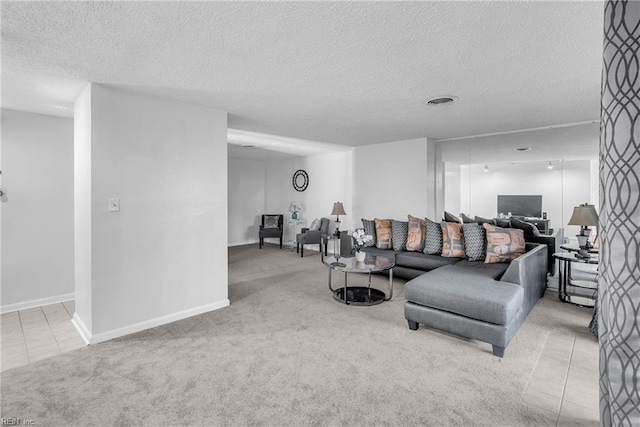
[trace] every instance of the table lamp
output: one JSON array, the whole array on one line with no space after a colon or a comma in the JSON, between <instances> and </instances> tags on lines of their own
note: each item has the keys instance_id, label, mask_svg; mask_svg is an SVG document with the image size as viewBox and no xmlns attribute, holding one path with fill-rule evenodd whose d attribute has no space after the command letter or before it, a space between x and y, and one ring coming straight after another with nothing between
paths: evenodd
<instances>
[{"instance_id":1,"label":"table lamp","mask_svg":"<svg viewBox=\"0 0 640 427\"><path fill-rule=\"evenodd\" d=\"M343 205L341 202L335 202L333 205L333 209L331 213L331 215L336 215L336 228L335 235L339 237L340 233L339 229L340 223L339 216L342 215L346 215Z\"/></svg>"},{"instance_id":2,"label":"table lamp","mask_svg":"<svg viewBox=\"0 0 640 427\"><path fill-rule=\"evenodd\" d=\"M579 235L576 235L580 249L577 256L584 258L589 258L589 254L588 252L591 247L588 240L590 232L589 226L598 226L598 216L594 205L584 204L574 207L572 215L567 225L578 225L581 227Z\"/></svg>"}]
</instances>

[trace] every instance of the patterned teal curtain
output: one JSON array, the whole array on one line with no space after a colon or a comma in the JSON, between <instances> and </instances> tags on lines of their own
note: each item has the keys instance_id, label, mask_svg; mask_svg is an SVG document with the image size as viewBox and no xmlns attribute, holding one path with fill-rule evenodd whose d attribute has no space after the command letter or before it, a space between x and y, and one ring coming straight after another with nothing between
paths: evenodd
<instances>
[{"instance_id":1,"label":"patterned teal curtain","mask_svg":"<svg viewBox=\"0 0 640 427\"><path fill-rule=\"evenodd\" d=\"M601 254L599 289L600 392L600 420L602 426L640 426L640 134L640 1L607 1L605 5L600 150L600 216Z\"/></svg>"}]
</instances>

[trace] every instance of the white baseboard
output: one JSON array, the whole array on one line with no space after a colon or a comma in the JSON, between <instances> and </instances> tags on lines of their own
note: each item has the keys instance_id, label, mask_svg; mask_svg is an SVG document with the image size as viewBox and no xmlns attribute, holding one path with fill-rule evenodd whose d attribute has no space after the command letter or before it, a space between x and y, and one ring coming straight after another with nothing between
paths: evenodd
<instances>
[{"instance_id":1,"label":"white baseboard","mask_svg":"<svg viewBox=\"0 0 640 427\"><path fill-rule=\"evenodd\" d=\"M228 247L239 246L259 243L258 239L254 239L256 240L249 240L241 242L238 242L228 243Z\"/></svg>"},{"instance_id":2,"label":"white baseboard","mask_svg":"<svg viewBox=\"0 0 640 427\"><path fill-rule=\"evenodd\" d=\"M6 313L38 307L46 305L64 302L72 300L76 297L74 293L67 294L51 297L17 303L4 305L0 307L0 313Z\"/></svg>"},{"instance_id":3,"label":"white baseboard","mask_svg":"<svg viewBox=\"0 0 640 427\"><path fill-rule=\"evenodd\" d=\"M213 303L201 306L134 324L104 332L96 334L91 334L86 327L80 318L75 315L73 321L74 325L87 344L95 344L141 331L173 322L185 319L193 316L212 311L229 306L230 301L227 299Z\"/></svg>"},{"instance_id":4,"label":"white baseboard","mask_svg":"<svg viewBox=\"0 0 640 427\"><path fill-rule=\"evenodd\" d=\"M85 343L89 346L90 342L91 335L88 329L84 323L76 313L74 313L71 321Z\"/></svg>"}]
</instances>

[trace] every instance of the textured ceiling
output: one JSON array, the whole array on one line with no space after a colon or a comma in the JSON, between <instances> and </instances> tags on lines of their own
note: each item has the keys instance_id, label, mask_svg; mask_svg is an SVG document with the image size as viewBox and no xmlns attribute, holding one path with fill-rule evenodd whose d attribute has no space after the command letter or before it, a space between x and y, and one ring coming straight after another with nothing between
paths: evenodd
<instances>
[{"instance_id":1,"label":"textured ceiling","mask_svg":"<svg viewBox=\"0 0 640 427\"><path fill-rule=\"evenodd\" d=\"M229 127L236 129L353 146L428 136L440 139L598 119L602 38L603 6L601 2L357 2L342 3L255 2L2 2L2 105L6 108L70 116L74 100L88 82L98 82L229 111ZM436 108L423 105L423 100L438 95L458 95L458 103Z\"/></svg>"}]
</instances>

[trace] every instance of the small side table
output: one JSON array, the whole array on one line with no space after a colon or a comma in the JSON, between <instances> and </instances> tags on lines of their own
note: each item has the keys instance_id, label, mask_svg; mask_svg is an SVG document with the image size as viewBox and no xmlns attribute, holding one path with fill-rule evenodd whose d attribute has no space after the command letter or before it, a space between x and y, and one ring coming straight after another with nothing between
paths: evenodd
<instances>
[{"instance_id":1,"label":"small side table","mask_svg":"<svg viewBox=\"0 0 640 427\"><path fill-rule=\"evenodd\" d=\"M595 306L595 301L597 289L597 282L585 281L580 281L580 284L571 281L571 264L578 263L595 265L599 265L599 259L596 255L589 258L583 258L576 256L576 252L559 252L552 254L554 258L558 259L559 263L559 297L560 301L584 307L591 308ZM593 297L589 297L568 293L567 288L568 285L576 288L593 290Z\"/></svg>"},{"instance_id":2,"label":"small side table","mask_svg":"<svg viewBox=\"0 0 640 427\"><path fill-rule=\"evenodd\" d=\"M293 252L296 247L296 236L298 232L302 227L306 221L302 219L287 219L287 228L290 235L290 239L288 242L287 246L290 246L290 250Z\"/></svg>"}]
</instances>

